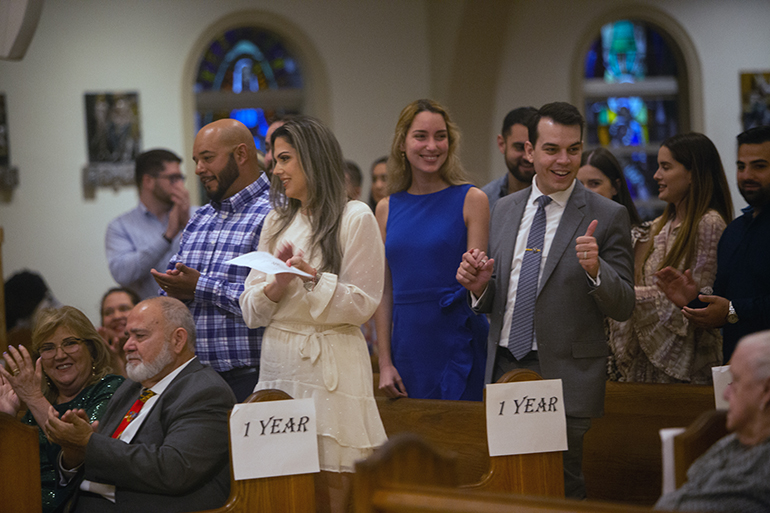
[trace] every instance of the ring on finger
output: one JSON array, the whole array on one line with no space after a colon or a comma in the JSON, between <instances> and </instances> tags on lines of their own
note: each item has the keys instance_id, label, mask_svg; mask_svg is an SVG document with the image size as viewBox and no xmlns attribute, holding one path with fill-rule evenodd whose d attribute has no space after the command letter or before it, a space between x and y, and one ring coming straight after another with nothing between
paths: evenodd
<instances>
[{"instance_id":1,"label":"ring on finger","mask_svg":"<svg viewBox=\"0 0 770 513\"><path fill-rule=\"evenodd\" d=\"M587 251L584 251L584 255L583 258L586 259L587 259Z\"/></svg>"},{"instance_id":2,"label":"ring on finger","mask_svg":"<svg viewBox=\"0 0 770 513\"><path fill-rule=\"evenodd\" d=\"M17 368L12 370L12 375L15 377L19 375L20 374L20 370Z\"/></svg>"}]
</instances>

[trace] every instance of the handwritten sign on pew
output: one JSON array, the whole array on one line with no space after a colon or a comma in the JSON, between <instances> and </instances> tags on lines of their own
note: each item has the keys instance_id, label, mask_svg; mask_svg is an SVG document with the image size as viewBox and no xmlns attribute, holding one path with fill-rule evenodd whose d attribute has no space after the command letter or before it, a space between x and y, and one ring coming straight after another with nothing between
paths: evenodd
<instances>
[{"instance_id":1,"label":"handwritten sign on pew","mask_svg":"<svg viewBox=\"0 0 770 513\"><path fill-rule=\"evenodd\" d=\"M557 379L486 385L486 413L488 441L490 456L497 456L545 452L562 451L567 449L566 423L561 379Z\"/></svg>"},{"instance_id":2,"label":"handwritten sign on pew","mask_svg":"<svg viewBox=\"0 0 770 513\"><path fill-rule=\"evenodd\" d=\"M234 476L235 480L251 479L287 475L293 475L319 472L319 464L314 400L310 398L290 400L240 404L235 405L230 417L230 428Z\"/></svg>"}]
</instances>

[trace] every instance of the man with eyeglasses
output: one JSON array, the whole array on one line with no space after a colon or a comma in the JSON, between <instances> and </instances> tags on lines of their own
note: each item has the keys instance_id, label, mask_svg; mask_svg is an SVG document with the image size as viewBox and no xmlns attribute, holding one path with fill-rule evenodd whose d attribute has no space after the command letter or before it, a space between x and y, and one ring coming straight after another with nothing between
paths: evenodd
<instances>
[{"instance_id":1,"label":"man with eyeglasses","mask_svg":"<svg viewBox=\"0 0 770 513\"><path fill-rule=\"evenodd\" d=\"M139 155L136 160L135 177L139 193L139 206L111 221L106 232L106 254L111 274L119 285L134 291L143 299L158 296L158 287L149 271L153 268L164 268L171 257L178 251L181 233L194 210L190 206L189 194L184 185L185 178L180 169L181 158L172 152L164 149L153 149Z\"/></svg>"}]
</instances>

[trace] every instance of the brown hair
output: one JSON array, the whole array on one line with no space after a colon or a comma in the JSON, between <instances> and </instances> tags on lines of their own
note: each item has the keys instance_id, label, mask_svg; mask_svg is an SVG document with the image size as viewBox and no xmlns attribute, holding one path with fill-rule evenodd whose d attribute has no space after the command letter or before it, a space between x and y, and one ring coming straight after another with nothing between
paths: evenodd
<instances>
[{"instance_id":1,"label":"brown hair","mask_svg":"<svg viewBox=\"0 0 770 513\"><path fill-rule=\"evenodd\" d=\"M338 142L331 130L318 120L308 116L298 116L289 120L272 134L272 145L280 137L296 150L301 167L307 183L307 204L303 206L299 200L287 197L280 179L274 173L272 178L270 196L273 207L277 217L277 222L271 233L263 233L262 237L267 237L271 251L275 249L276 239L289 225L301 208L308 208L312 230L310 252L320 248L322 263L318 271L340 273L342 261L342 248L340 242L340 226L347 203L342 152Z\"/></svg>"},{"instance_id":2,"label":"brown hair","mask_svg":"<svg viewBox=\"0 0 770 513\"><path fill-rule=\"evenodd\" d=\"M640 226L642 221L634 204L629 191L626 180L623 173L621 165L617 159L610 151L602 147L583 152L581 159L581 167L587 165L595 167L609 179L616 192L612 199L616 202L626 207L629 213L631 224L633 226Z\"/></svg>"},{"instance_id":3,"label":"brown hair","mask_svg":"<svg viewBox=\"0 0 770 513\"><path fill-rule=\"evenodd\" d=\"M703 134L693 132L672 136L661 144L669 149L674 159L690 171L692 181L685 199L685 213L673 244L661 262L659 269L669 266L686 269L694 262L697 245L697 225L708 210L715 210L728 225L732 219L733 207L730 193L720 156L712 141ZM674 218L676 213L676 205L669 204L657 223L653 227L651 237L656 236L670 219ZM645 258L645 262L653 250L652 244Z\"/></svg>"}]
</instances>

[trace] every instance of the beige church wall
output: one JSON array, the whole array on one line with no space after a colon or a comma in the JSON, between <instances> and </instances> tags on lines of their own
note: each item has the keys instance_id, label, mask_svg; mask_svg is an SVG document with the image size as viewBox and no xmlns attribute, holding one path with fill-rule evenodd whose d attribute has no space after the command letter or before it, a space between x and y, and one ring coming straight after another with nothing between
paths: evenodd
<instances>
[{"instance_id":1,"label":"beige church wall","mask_svg":"<svg viewBox=\"0 0 770 513\"><path fill-rule=\"evenodd\" d=\"M430 95L429 46L424 32L426 11L424 2L407 0L379 1L328 0L324 2L231 0L216 3L203 0L133 0L129 2L105 2L97 0L46 1L37 31L24 60L18 62L0 61L0 92L6 95L12 163L20 169L20 184L8 201L0 200L0 223L6 231L3 249L4 279L24 268L40 271L59 301L80 308L96 323L100 295L113 284L104 253L104 234L109 220L137 205L135 188L98 189L94 199L85 199L81 185L82 169L87 160L83 93L106 91L137 91L140 95L143 148L166 147L182 154L189 184L196 181L190 156L192 128L186 125L192 120L185 98L185 70L192 48L211 25L233 13L256 10L283 33L301 32L296 39L312 46L313 66L324 74L326 98L313 98L315 114L324 113L348 157L358 162L367 174L371 161L388 150L398 113L410 100Z\"/></svg>"},{"instance_id":2,"label":"beige church wall","mask_svg":"<svg viewBox=\"0 0 770 513\"><path fill-rule=\"evenodd\" d=\"M685 34L671 34L691 41L702 75L693 79L700 82L702 110L693 112L693 129L703 132L713 140L722 156L737 213L745 204L737 189L735 175L735 136L741 131L740 110L739 72L770 68L770 31L766 30L770 16L770 2L759 0L738 0L730 3L717 0L654 0L633 2L613 0L541 0L537 2L517 0L509 15L508 36L503 49L493 119L489 119L487 151L492 157L486 181L502 175L507 170L493 140L500 130L503 118L510 109L524 105L538 106L551 101L571 101L573 97L573 80L571 74L576 47L582 43L597 19L625 9L655 17L657 13L682 29Z\"/></svg>"}]
</instances>

